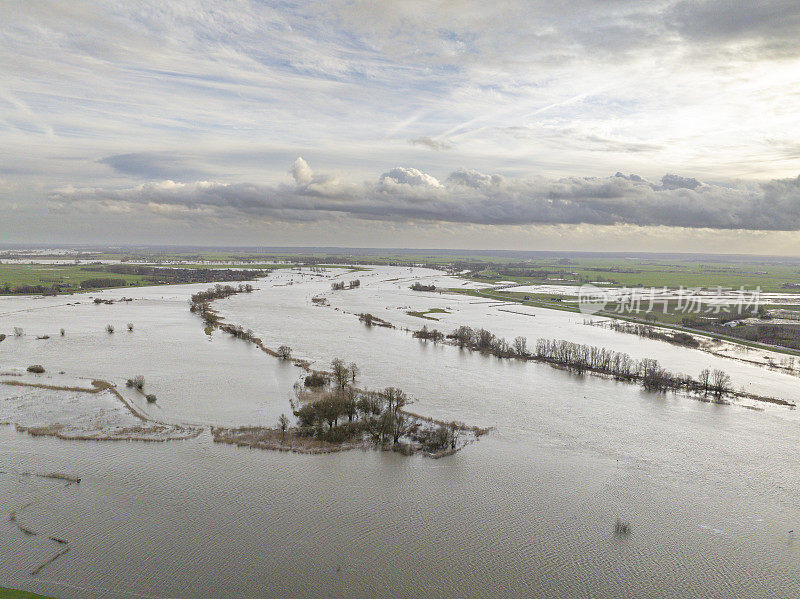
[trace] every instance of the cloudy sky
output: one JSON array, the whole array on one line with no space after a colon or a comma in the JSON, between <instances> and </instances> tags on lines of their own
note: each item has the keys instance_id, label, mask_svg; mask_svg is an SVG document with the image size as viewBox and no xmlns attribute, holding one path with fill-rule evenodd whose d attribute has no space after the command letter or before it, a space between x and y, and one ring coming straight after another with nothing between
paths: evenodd
<instances>
[{"instance_id":1,"label":"cloudy sky","mask_svg":"<svg viewBox=\"0 0 800 599\"><path fill-rule=\"evenodd\" d=\"M794 254L800 252L800 8L798 0L664 0L390 1L326 0L321 2L165 0L118 2L0 0L0 242L152 243L740 252Z\"/></svg>"}]
</instances>

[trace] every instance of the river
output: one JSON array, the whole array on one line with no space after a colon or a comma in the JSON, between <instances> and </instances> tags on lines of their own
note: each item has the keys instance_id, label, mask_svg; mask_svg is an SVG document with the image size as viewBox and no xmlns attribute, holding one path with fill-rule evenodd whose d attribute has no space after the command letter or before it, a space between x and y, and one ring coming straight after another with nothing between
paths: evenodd
<instances>
[{"instance_id":1,"label":"river","mask_svg":"<svg viewBox=\"0 0 800 599\"><path fill-rule=\"evenodd\" d=\"M324 277L284 269L257 283L258 290L215 303L224 318L254 330L268 347L290 344L295 355L325 367L334 356L360 364L362 387L400 386L414 398L413 412L494 428L490 433L453 456L437 460L373 451L320 455L289 454L215 445L207 431L194 439L161 443L68 441L19 433L11 426L0 426L0 504L6 513L32 502L17 518L42 534L27 537L9 523L0 525L0 582L59 597L644 597L770 597L800 595L798 551L793 531L800 521L796 450L800 437L796 410L753 402L717 405L678 395L646 393L637 386L588 375L578 376L543 364L505 360L414 339L402 327L434 326L447 332L461 324L484 327L500 335L567 339L658 359L670 370L696 375L704 367L721 367L731 374L735 387L797 401L800 397L798 378L702 352L585 325L583 315L487 302L474 297L414 292L407 288L415 280L458 288L460 281L423 269L379 267L360 272L329 271ZM0 331L10 335L0 346L0 371L41 362L48 370L118 382L141 373L158 399L156 406L140 405L153 418L177 423L272 424L289 408L289 398L302 370L217 331L208 337L186 301L202 285L117 290L96 294L106 298L134 297L134 301L95 305L87 294L49 298L0 298ZM47 535L69 539L70 550L32 579L27 573L55 551ZM81 484L24 476L20 472L67 472L81 477ZM402 328L365 327L354 314L368 311ZM448 309L437 323L406 315L406 310ZM358 289L331 292L331 277L362 282ZM630 522L630 535L615 535L615 519ZM331 306L314 306L310 299L324 294ZM13 326L24 328L23 338L10 336Z\"/></svg>"}]
</instances>

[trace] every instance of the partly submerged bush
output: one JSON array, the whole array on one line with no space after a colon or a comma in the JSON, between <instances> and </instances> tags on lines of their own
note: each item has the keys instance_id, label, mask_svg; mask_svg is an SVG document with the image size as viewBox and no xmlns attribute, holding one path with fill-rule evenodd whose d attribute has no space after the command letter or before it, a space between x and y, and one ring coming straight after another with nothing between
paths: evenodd
<instances>
[{"instance_id":1,"label":"partly submerged bush","mask_svg":"<svg viewBox=\"0 0 800 599\"><path fill-rule=\"evenodd\" d=\"M145 380L143 375L137 375L129 379L128 378L126 385L129 387L135 388L139 390L142 390L144 386Z\"/></svg>"},{"instance_id":2,"label":"partly submerged bush","mask_svg":"<svg viewBox=\"0 0 800 599\"><path fill-rule=\"evenodd\" d=\"M615 523L615 533L618 535L628 535L630 532L630 524L618 518Z\"/></svg>"},{"instance_id":3,"label":"partly submerged bush","mask_svg":"<svg viewBox=\"0 0 800 599\"><path fill-rule=\"evenodd\" d=\"M27 368L28 372L40 374L45 372L44 366L40 365L32 365Z\"/></svg>"},{"instance_id":4,"label":"partly submerged bush","mask_svg":"<svg viewBox=\"0 0 800 599\"><path fill-rule=\"evenodd\" d=\"M306 376L304 383L306 387L316 388L324 386L328 384L328 377L320 373L315 372Z\"/></svg>"}]
</instances>

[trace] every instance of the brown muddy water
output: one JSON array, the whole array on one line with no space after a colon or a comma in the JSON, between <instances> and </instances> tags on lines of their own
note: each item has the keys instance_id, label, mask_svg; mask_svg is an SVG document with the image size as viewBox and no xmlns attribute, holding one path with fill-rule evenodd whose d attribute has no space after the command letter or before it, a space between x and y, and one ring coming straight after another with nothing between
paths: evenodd
<instances>
[{"instance_id":1,"label":"brown muddy water","mask_svg":"<svg viewBox=\"0 0 800 599\"><path fill-rule=\"evenodd\" d=\"M271 347L285 342L319 366L338 356L362 366L362 386L400 385L417 399L410 409L425 415L496 428L454 456L438 460L371 451L301 455L214 445L207 430L195 439L160 443L67 441L18 433L13 426L0 426L0 584L63 597L786 597L800 596L800 554L793 530L800 530L797 454L800 436L796 411L774 406L716 405L680 396L644 393L639 387L590 376L579 377L542 364L508 361L417 341L401 330L366 328L350 312L368 311L404 327L478 325L508 336L569 338L658 359L671 370L692 373L707 365L725 367L736 385L797 400L798 378L689 350L582 325L580 316L531 309L532 317L507 313L473 298L413 294L399 277L443 279L439 273L380 268L359 275L361 289L330 294L330 281L280 272L259 283L261 291L217 303L222 316L252 329ZM153 418L186 423L273 424L280 412L288 412L292 385L303 373L245 343L214 332L209 340L185 303L194 286L108 292L104 297L133 295L135 302L96 306L84 296L47 299L0 299L0 333L21 325L27 335L0 342L0 371L41 362L48 370L117 381L142 373L159 398L157 407L142 405ZM70 550L31 579L28 573L58 550L48 536L69 540ZM409 317L405 310L451 308L438 324ZM27 476L22 472L62 472L81 477L81 484ZM329 308L312 307L310 298L323 292L331 299ZM36 536L26 535L6 519L11 511ZM614 534L618 517L631 525L629 535ZM117 327L113 337L104 332L108 321ZM135 323L133 334L123 330L128 321Z\"/></svg>"}]
</instances>

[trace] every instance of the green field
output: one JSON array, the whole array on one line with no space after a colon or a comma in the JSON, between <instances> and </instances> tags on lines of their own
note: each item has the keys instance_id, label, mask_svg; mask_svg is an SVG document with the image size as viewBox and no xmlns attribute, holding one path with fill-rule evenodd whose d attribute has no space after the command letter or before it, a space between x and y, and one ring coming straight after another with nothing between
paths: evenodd
<instances>
[{"instance_id":1,"label":"green field","mask_svg":"<svg viewBox=\"0 0 800 599\"><path fill-rule=\"evenodd\" d=\"M146 275L113 273L100 270L103 266L96 264L34 264L0 263L0 295L23 293L70 293L91 290L126 287L136 287L169 284L180 284L185 282L178 280L154 280ZM227 264L184 263L178 264L151 263L146 265L161 268L188 270L204 269L209 270L224 270L232 267ZM265 270L297 268L295 264L249 263L238 267L250 270ZM121 284L86 285L85 282L105 278L118 280ZM350 273L366 270L361 267L341 265L333 265L325 268L336 268L347 269ZM46 292L40 289L26 289L27 287L36 288L46 288Z\"/></svg>"},{"instance_id":2,"label":"green field","mask_svg":"<svg viewBox=\"0 0 800 599\"><path fill-rule=\"evenodd\" d=\"M763 292L779 292L800 291L800 265L782 262L740 263L686 260L679 262L672 260L636 260L620 258L576 258L567 260L543 259L527 261L523 264L505 265L495 264L471 273L470 279L483 282L512 281L522 284L541 283L576 285L590 283L623 287L647 287L664 288L695 287L714 288L719 287L735 289L742 287L749 289L760 287ZM537 271L533 276L526 275L524 271Z\"/></svg>"},{"instance_id":3,"label":"green field","mask_svg":"<svg viewBox=\"0 0 800 599\"><path fill-rule=\"evenodd\" d=\"M43 596L27 592L17 590L0 588L0 599L48 599Z\"/></svg>"},{"instance_id":4,"label":"green field","mask_svg":"<svg viewBox=\"0 0 800 599\"><path fill-rule=\"evenodd\" d=\"M64 285L63 292L72 292L81 290L81 283L94 278L109 276L125 280L127 286L150 284L143 280L144 276L118 274L110 275L88 270L88 265L20 264L0 264L0 294L2 294L4 285L14 288L22 286L37 286L50 287L54 285Z\"/></svg>"}]
</instances>

